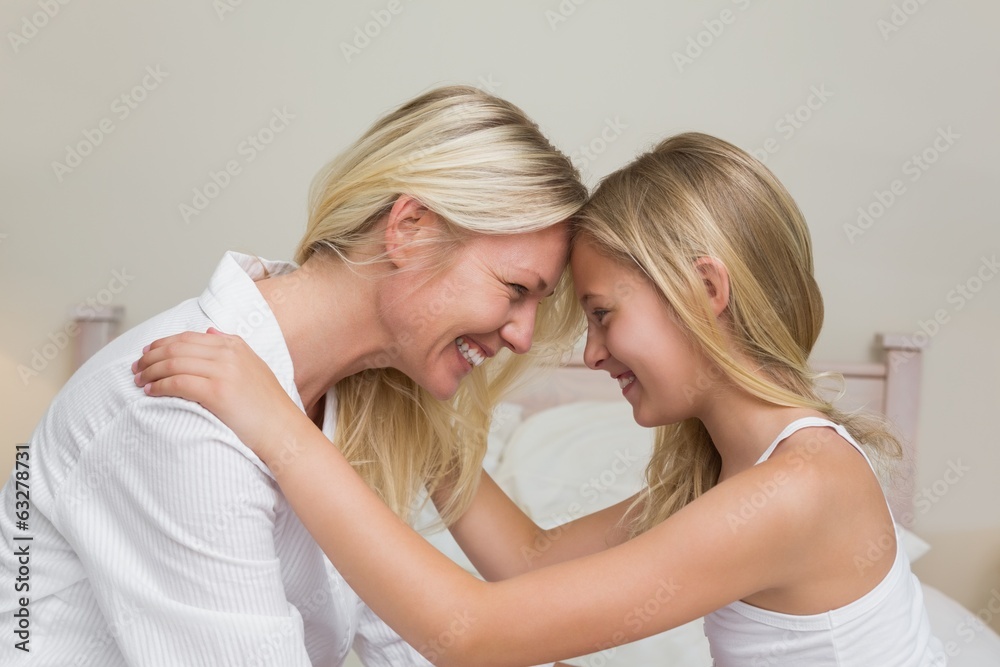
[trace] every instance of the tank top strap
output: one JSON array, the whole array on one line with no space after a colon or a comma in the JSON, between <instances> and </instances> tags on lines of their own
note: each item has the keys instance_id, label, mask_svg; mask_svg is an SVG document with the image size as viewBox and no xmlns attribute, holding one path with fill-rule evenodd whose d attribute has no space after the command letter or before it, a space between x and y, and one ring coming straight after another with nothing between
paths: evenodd
<instances>
[{"instance_id":1,"label":"tank top strap","mask_svg":"<svg viewBox=\"0 0 1000 667\"><path fill-rule=\"evenodd\" d=\"M806 417L794 421L784 428L777 437L758 459L755 465L759 464L767 460L781 442L789 437L794 433L804 428L815 427L829 427L835 429L837 433L851 444L865 459L874 473L875 469L871 461L863 449L843 426L824 418L816 417Z\"/></svg>"},{"instance_id":2,"label":"tank top strap","mask_svg":"<svg viewBox=\"0 0 1000 667\"><path fill-rule=\"evenodd\" d=\"M862 455L877 479L880 477L872 462L862 447L857 443L844 426L821 417L806 417L794 421L784 428L777 437L759 458L755 465L759 464L767 460L781 442L799 430L811 427L828 427L832 428ZM886 505L893 521L896 521L887 497L885 498ZM899 542L897 534L897 549Z\"/></svg>"}]
</instances>

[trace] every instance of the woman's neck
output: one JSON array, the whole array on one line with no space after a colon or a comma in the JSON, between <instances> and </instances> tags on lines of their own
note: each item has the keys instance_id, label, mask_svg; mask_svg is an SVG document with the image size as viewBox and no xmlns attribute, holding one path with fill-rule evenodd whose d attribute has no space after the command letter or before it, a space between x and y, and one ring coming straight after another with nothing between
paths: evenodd
<instances>
[{"instance_id":1,"label":"woman's neck","mask_svg":"<svg viewBox=\"0 0 1000 667\"><path fill-rule=\"evenodd\" d=\"M378 281L373 271L353 268L344 263L321 258L309 259L303 266L293 272L258 281L256 285L277 319L293 363L295 383L307 413L313 416L321 398L339 380L371 367L368 361L391 343L392 337L382 324L377 312L376 288Z\"/></svg>"}]
</instances>

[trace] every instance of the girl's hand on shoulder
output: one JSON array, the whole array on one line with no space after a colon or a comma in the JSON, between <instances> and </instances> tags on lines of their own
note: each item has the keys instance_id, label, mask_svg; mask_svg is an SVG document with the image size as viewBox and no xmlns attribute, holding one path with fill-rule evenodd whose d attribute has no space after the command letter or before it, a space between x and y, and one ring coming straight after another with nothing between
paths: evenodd
<instances>
[{"instance_id":1,"label":"girl's hand on shoulder","mask_svg":"<svg viewBox=\"0 0 1000 667\"><path fill-rule=\"evenodd\" d=\"M277 448L291 431L291 423L285 416L296 418L305 416L288 395L271 370L240 336L225 334L211 327L207 333L185 332L156 340L144 349L142 357L132 365L136 383L150 396L174 396L197 402L213 413L239 436L242 441L264 460L268 449Z\"/></svg>"}]
</instances>

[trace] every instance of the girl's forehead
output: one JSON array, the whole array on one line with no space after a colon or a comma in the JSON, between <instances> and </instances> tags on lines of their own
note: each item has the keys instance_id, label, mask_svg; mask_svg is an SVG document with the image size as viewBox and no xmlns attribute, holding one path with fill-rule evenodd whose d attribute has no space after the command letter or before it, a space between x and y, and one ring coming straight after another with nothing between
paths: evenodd
<instances>
[{"instance_id":1,"label":"girl's forehead","mask_svg":"<svg viewBox=\"0 0 1000 667\"><path fill-rule=\"evenodd\" d=\"M588 239L577 239L571 248L570 263L572 268L597 267L605 269L613 267L623 269L629 268L616 258L610 256L605 252L594 242Z\"/></svg>"},{"instance_id":2,"label":"girl's forehead","mask_svg":"<svg viewBox=\"0 0 1000 667\"><path fill-rule=\"evenodd\" d=\"M608 256L592 246L580 246L575 248L571 257L570 265L578 296L585 293L600 294L607 296L609 291L613 290L613 286L633 281L635 277L630 269L624 266L617 260Z\"/></svg>"},{"instance_id":3,"label":"girl's forehead","mask_svg":"<svg viewBox=\"0 0 1000 667\"><path fill-rule=\"evenodd\" d=\"M570 256L571 262L574 258L581 257L599 256L603 259L607 259L600 250L596 242L585 236L578 236L573 239L570 250Z\"/></svg>"}]
</instances>

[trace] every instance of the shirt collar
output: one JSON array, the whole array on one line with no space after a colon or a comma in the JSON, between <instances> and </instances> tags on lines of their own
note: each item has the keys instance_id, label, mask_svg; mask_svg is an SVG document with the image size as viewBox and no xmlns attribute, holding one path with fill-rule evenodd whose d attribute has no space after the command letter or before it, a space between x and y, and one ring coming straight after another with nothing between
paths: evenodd
<instances>
[{"instance_id":1,"label":"shirt collar","mask_svg":"<svg viewBox=\"0 0 1000 667\"><path fill-rule=\"evenodd\" d=\"M240 336L261 359L271 368L281 385L299 408L305 410L298 388L295 384L295 369L277 319L255 283L262 278L290 273L299 267L296 263L266 260L259 257L230 251L223 256L205 290L198 299L198 304L219 331ZM332 388L327 392L323 413L323 434L332 441L336 427L337 393Z\"/></svg>"},{"instance_id":2,"label":"shirt collar","mask_svg":"<svg viewBox=\"0 0 1000 667\"><path fill-rule=\"evenodd\" d=\"M239 335L269 366L283 387L299 408L305 409L294 381L294 369L291 357L279 325L269 305L255 285L255 281L270 276L287 274L299 267L292 262L270 261L254 256L230 251L226 253L216 269L206 289L197 301L201 309L217 328L225 333ZM326 396L323 424L323 432L332 439L336 404L335 392L331 389Z\"/></svg>"}]
</instances>

